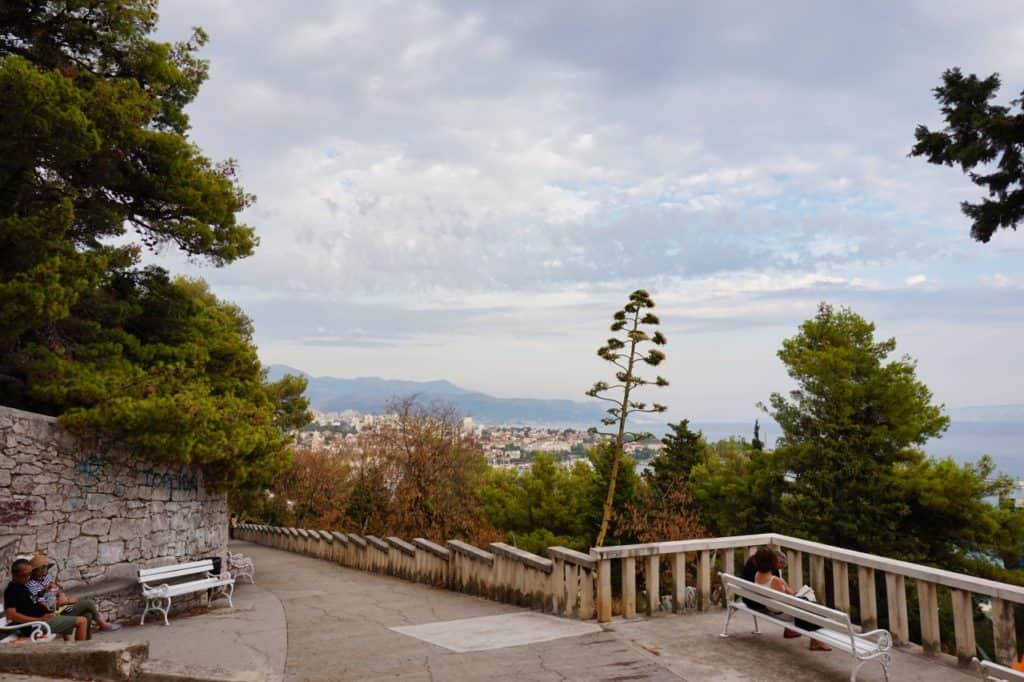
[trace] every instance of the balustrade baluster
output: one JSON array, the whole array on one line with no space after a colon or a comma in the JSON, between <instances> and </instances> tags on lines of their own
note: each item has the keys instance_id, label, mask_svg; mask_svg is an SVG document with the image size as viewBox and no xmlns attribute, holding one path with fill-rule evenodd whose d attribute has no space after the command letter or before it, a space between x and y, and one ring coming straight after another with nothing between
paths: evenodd
<instances>
[{"instance_id":1,"label":"balustrade baluster","mask_svg":"<svg viewBox=\"0 0 1024 682\"><path fill-rule=\"evenodd\" d=\"M904 576L890 573L885 573L886 593L889 621L889 629L895 644L900 645L905 645L909 643L909 624L905 580Z\"/></svg>"},{"instance_id":2,"label":"balustrade baluster","mask_svg":"<svg viewBox=\"0 0 1024 682\"><path fill-rule=\"evenodd\" d=\"M937 655L940 651L941 646L938 601L937 596L937 586L933 583L917 579L917 587L920 613L922 646L925 654L931 656Z\"/></svg>"},{"instance_id":3,"label":"balustrade baluster","mask_svg":"<svg viewBox=\"0 0 1024 682\"><path fill-rule=\"evenodd\" d=\"M674 613L681 613L685 610L686 596L686 570L685 553L680 552L672 555L672 587L673 607Z\"/></svg>"},{"instance_id":4,"label":"balustrade baluster","mask_svg":"<svg viewBox=\"0 0 1024 682\"><path fill-rule=\"evenodd\" d=\"M623 617L629 619L636 617L636 571L635 569L636 561L634 557L627 557L622 559L622 589L621 593L622 597Z\"/></svg>"},{"instance_id":5,"label":"balustrade baluster","mask_svg":"<svg viewBox=\"0 0 1024 682\"><path fill-rule=\"evenodd\" d=\"M835 609L849 613L850 609L850 592L848 566L847 562L833 560L833 579L834 607Z\"/></svg>"},{"instance_id":6,"label":"balustrade baluster","mask_svg":"<svg viewBox=\"0 0 1024 682\"><path fill-rule=\"evenodd\" d=\"M647 615L652 616L660 609L660 556L656 554L648 557L646 571L646 579L648 600L647 611Z\"/></svg>"},{"instance_id":7,"label":"balustrade baluster","mask_svg":"<svg viewBox=\"0 0 1024 682\"><path fill-rule=\"evenodd\" d=\"M1014 618L1014 603L993 597L991 613L992 618L995 644L995 653L997 662L1007 665L1017 660L1017 648Z\"/></svg>"},{"instance_id":8,"label":"balustrade baluster","mask_svg":"<svg viewBox=\"0 0 1024 682\"><path fill-rule=\"evenodd\" d=\"M959 664L965 667L969 665L976 652L975 633L973 613L973 600L970 592L955 589L951 591L953 611L956 652Z\"/></svg>"},{"instance_id":9,"label":"balustrade baluster","mask_svg":"<svg viewBox=\"0 0 1024 682\"><path fill-rule=\"evenodd\" d=\"M599 622L610 622L612 614L611 564L609 559L602 559L598 561L597 606L597 618Z\"/></svg>"},{"instance_id":10,"label":"balustrade baluster","mask_svg":"<svg viewBox=\"0 0 1024 682\"><path fill-rule=\"evenodd\" d=\"M868 631L876 629L878 624L877 611L877 599L875 585L875 569L858 565L858 584L860 608L860 623L863 631Z\"/></svg>"}]
</instances>

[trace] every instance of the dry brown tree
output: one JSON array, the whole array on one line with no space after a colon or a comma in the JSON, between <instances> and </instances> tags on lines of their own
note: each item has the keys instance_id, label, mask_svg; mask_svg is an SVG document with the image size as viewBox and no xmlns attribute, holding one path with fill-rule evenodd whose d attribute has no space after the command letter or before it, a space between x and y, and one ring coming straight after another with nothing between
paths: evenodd
<instances>
[{"instance_id":1,"label":"dry brown tree","mask_svg":"<svg viewBox=\"0 0 1024 682\"><path fill-rule=\"evenodd\" d=\"M494 534L485 518L480 498L487 470L486 460L474 439L463 430L461 417L452 406L438 405L424 406L412 397L394 401L389 407L390 417L362 439L362 446L368 455L384 466L391 493L387 508L387 525L391 533L408 537L422 536L441 541L458 537L479 541Z\"/></svg>"}]
</instances>

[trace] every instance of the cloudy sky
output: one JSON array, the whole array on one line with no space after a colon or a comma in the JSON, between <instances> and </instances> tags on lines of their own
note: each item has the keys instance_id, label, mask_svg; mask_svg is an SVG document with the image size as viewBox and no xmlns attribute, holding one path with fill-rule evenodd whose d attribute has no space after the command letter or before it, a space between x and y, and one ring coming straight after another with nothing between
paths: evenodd
<instances>
[{"instance_id":1,"label":"cloudy sky","mask_svg":"<svg viewBox=\"0 0 1024 682\"><path fill-rule=\"evenodd\" d=\"M256 256L220 270L188 264L169 251L160 258L174 269L206 277L218 294L241 305L254 320L262 358L321 375L449 380L501 396L577 398L605 369L593 353L606 336L611 314L637 286L653 292L668 338L669 416L711 420L753 419L756 402L789 385L775 352L822 300L852 306L919 361L919 374L948 406L1023 402L1024 366L1015 356L1024 331L1024 234L1001 232L987 246L972 241L957 202L979 194L957 171L908 158L915 123L940 124L931 91L945 68L1004 76L1003 101L1024 89L1024 15L1018 2L734 2L364 2L257 0L162 0L160 37L181 40L195 24L208 30L211 77L191 110L194 140L212 157L239 159L242 182L259 200L246 216L263 240Z\"/></svg>"}]
</instances>

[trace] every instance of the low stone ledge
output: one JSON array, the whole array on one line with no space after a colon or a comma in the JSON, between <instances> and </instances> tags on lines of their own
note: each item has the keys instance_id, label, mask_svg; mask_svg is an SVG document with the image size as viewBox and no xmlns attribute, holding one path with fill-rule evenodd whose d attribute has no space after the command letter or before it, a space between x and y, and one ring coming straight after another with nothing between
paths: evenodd
<instances>
[{"instance_id":1,"label":"low stone ledge","mask_svg":"<svg viewBox=\"0 0 1024 682\"><path fill-rule=\"evenodd\" d=\"M194 665L188 665L175 662L159 660L152 660L142 663L139 667L136 682L266 682L267 676L264 672L230 670L218 667L209 667Z\"/></svg>"},{"instance_id":2,"label":"low stone ledge","mask_svg":"<svg viewBox=\"0 0 1024 682\"><path fill-rule=\"evenodd\" d=\"M558 559L581 567L593 571L596 567L596 561L590 555L574 550L560 546L556 546L547 548L546 552L551 559Z\"/></svg>"},{"instance_id":3,"label":"low stone ledge","mask_svg":"<svg viewBox=\"0 0 1024 682\"><path fill-rule=\"evenodd\" d=\"M385 539L392 547L409 556L415 556L415 547L402 539L394 536L389 536Z\"/></svg>"},{"instance_id":4,"label":"low stone ledge","mask_svg":"<svg viewBox=\"0 0 1024 682\"><path fill-rule=\"evenodd\" d=\"M553 562L549 559L544 558L521 549L499 542L489 544L493 554L501 555L512 560L517 561L531 568L547 573L551 573L553 569Z\"/></svg>"},{"instance_id":5,"label":"low stone ledge","mask_svg":"<svg viewBox=\"0 0 1024 682\"><path fill-rule=\"evenodd\" d=\"M448 549L425 538L415 538L412 543L416 548L421 549L438 557L446 561L448 561L450 557L450 553Z\"/></svg>"},{"instance_id":6,"label":"low stone ledge","mask_svg":"<svg viewBox=\"0 0 1024 682\"><path fill-rule=\"evenodd\" d=\"M383 552L387 553L389 551L389 547L388 543L376 536L372 535L365 535L366 542L372 545L376 548Z\"/></svg>"},{"instance_id":7,"label":"low stone ledge","mask_svg":"<svg viewBox=\"0 0 1024 682\"><path fill-rule=\"evenodd\" d=\"M133 679L136 669L148 658L149 642L120 642L92 640L70 644L59 641L37 644L26 642L0 646L0 671L89 680L127 681Z\"/></svg>"},{"instance_id":8,"label":"low stone ledge","mask_svg":"<svg viewBox=\"0 0 1024 682\"><path fill-rule=\"evenodd\" d=\"M68 591L69 595L81 599L92 599L94 600L123 592L140 590L137 579L125 577L99 581L95 583L83 585L75 588Z\"/></svg>"},{"instance_id":9,"label":"low stone ledge","mask_svg":"<svg viewBox=\"0 0 1024 682\"><path fill-rule=\"evenodd\" d=\"M458 553L487 565L493 565L493 554L462 541L456 540L449 540L447 543L448 547Z\"/></svg>"}]
</instances>

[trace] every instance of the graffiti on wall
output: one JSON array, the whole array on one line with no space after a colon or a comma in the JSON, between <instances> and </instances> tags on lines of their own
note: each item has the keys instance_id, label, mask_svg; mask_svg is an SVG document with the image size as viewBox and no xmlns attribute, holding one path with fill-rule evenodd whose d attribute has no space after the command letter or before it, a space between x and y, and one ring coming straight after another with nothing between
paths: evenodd
<instances>
[{"instance_id":1,"label":"graffiti on wall","mask_svg":"<svg viewBox=\"0 0 1024 682\"><path fill-rule=\"evenodd\" d=\"M171 495L175 490L197 492L199 488L198 477L193 473L185 471L176 473L163 471L154 468L150 468L141 472L142 483L149 487L166 489Z\"/></svg>"}]
</instances>

